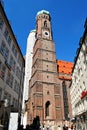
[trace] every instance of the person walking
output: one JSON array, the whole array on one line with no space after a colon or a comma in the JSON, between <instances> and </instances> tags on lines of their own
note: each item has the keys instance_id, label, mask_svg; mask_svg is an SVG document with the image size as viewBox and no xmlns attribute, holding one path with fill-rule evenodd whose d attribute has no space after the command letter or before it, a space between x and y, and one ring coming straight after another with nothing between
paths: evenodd
<instances>
[{"instance_id":1,"label":"person walking","mask_svg":"<svg viewBox=\"0 0 87 130\"><path fill-rule=\"evenodd\" d=\"M69 122L68 126L68 130L71 130L71 123Z\"/></svg>"},{"instance_id":2,"label":"person walking","mask_svg":"<svg viewBox=\"0 0 87 130\"><path fill-rule=\"evenodd\" d=\"M71 125L71 130L76 130L76 125L74 124Z\"/></svg>"},{"instance_id":3,"label":"person walking","mask_svg":"<svg viewBox=\"0 0 87 130\"><path fill-rule=\"evenodd\" d=\"M63 130L68 130L68 125L67 127L64 123Z\"/></svg>"}]
</instances>

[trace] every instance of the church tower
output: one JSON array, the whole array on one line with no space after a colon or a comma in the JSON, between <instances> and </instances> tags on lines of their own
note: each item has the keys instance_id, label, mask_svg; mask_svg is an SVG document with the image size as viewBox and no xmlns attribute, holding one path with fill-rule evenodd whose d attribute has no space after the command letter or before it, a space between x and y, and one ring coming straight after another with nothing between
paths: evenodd
<instances>
[{"instance_id":1,"label":"church tower","mask_svg":"<svg viewBox=\"0 0 87 130\"><path fill-rule=\"evenodd\" d=\"M55 47L52 36L51 19L50 15L48 11L43 10L39 12L38 11L36 18L36 41L34 45L33 52L33 56L32 71L32 75L30 81L30 87L28 103L28 123L31 124L36 117L39 117L40 121L40 124L44 124L44 126L53 125L53 124L61 121L62 119L61 99L60 88L60 84L58 78L57 67L55 51Z\"/></svg>"}]
</instances>

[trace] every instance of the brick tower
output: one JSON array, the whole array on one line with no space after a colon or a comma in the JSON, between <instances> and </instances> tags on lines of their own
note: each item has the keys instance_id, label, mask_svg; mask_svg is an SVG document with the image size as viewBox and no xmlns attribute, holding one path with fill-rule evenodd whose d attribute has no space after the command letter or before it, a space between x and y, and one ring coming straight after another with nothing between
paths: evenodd
<instances>
[{"instance_id":1,"label":"brick tower","mask_svg":"<svg viewBox=\"0 0 87 130\"><path fill-rule=\"evenodd\" d=\"M28 124L31 124L36 117L38 116L40 120L40 124L44 124L44 126L50 125L54 125L53 124L61 121L62 119L61 101L60 86L58 78L57 69L56 59L55 52L55 48L54 43L52 37L51 19L50 15L48 11L43 10L39 12L38 11L36 18L36 41L33 50L33 61L32 70L32 74L30 82L30 88L28 104Z\"/></svg>"}]
</instances>

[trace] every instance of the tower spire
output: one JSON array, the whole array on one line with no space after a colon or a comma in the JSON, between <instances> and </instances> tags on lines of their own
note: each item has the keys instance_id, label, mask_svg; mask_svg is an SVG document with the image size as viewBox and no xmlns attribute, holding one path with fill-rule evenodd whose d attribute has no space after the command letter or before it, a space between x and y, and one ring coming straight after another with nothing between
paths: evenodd
<instances>
[{"instance_id":1,"label":"tower spire","mask_svg":"<svg viewBox=\"0 0 87 130\"><path fill-rule=\"evenodd\" d=\"M37 38L42 38L50 40L52 40L52 33L51 24L51 20L50 13L48 11L42 10L38 12L36 16L36 32L37 36L36 34Z\"/></svg>"}]
</instances>

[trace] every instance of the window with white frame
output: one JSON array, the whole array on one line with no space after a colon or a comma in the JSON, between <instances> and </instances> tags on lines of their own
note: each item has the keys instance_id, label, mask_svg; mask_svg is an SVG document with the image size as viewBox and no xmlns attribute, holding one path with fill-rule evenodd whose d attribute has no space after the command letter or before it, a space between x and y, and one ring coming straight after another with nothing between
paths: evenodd
<instances>
[{"instance_id":1,"label":"window with white frame","mask_svg":"<svg viewBox=\"0 0 87 130\"><path fill-rule=\"evenodd\" d=\"M86 89L86 85L84 80L83 82L83 87L85 91Z\"/></svg>"},{"instance_id":2,"label":"window with white frame","mask_svg":"<svg viewBox=\"0 0 87 130\"><path fill-rule=\"evenodd\" d=\"M13 89L14 87L14 90L16 90L16 86L17 82L15 79L14 85Z\"/></svg>"},{"instance_id":3,"label":"window with white frame","mask_svg":"<svg viewBox=\"0 0 87 130\"><path fill-rule=\"evenodd\" d=\"M9 51L7 47L6 46L4 56L6 59L7 60L9 56Z\"/></svg>"},{"instance_id":4,"label":"window with white frame","mask_svg":"<svg viewBox=\"0 0 87 130\"><path fill-rule=\"evenodd\" d=\"M83 65L84 70L86 70L86 60L85 62L84 60Z\"/></svg>"},{"instance_id":5,"label":"window with white frame","mask_svg":"<svg viewBox=\"0 0 87 130\"><path fill-rule=\"evenodd\" d=\"M13 63L12 66L11 66L14 72L15 72L15 69L16 63L13 59Z\"/></svg>"},{"instance_id":6,"label":"window with white frame","mask_svg":"<svg viewBox=\"0 0 87 130\"><path fill-rule=\"evenodd\" d=\"M18 100L16 100L15 104L16 102L16 108L18 108Z\"/></svg>"},{"instance_id":7,"label":"window with white frame","mask_svg":"<svg viewBox=\"0 0 87 130\"><path fill-rule=\"evenodd\" d=\"M7 47L6 46L5 42L3 40L0 48L2 54L5 58L7 60L9 55L9 51Z\"/></svg>"},{"instance_id":8,"label":"window with white frame","mask_svg":"<svg viewBox=\"0 0 87 130\"><path fill-rule=\"evenodd\" d=\"M15 48L14 54L16 58L17 56L17 50Z\"/></svg>"},{"instance_id":9,"label":"window with white frame","mask_svg":"<svg viewBox=\"0 0 87 130\"><path fill-rule=\"evenodd\" d=\"M15 57L17 57L17 51L15 45L13 43L12 50L12 51Z\"/></svg>"},{"instance_id":10,"label":"window with white frame","mask_svg":"<svg viewBox=\"0 0 87 130\"><path fill-rule=\"evenodd\" d=\"M4 56L6 46L4 42L5 41L2 41L0 49L1 52Z\"/></svg>"},{"instance_id":11,"label":"window with white frame","mask_svg":"<svg viewBox=\"0 0 87 130\"><path fill-rule=\"evenodd\" d=\"M10 86L12 89L13 85L13 79L14 79L13 75L11 75L10 80Z\"/></svg>"},{"instance_id":12,"label":"window with white frame","mask_svg":"<svg viewBox=\"0 0 87 130\"><path fill-rule=\"evenodd\" d=\"M8 94L8 100L9 106L11 103L11 96L12 95Z\"/></svg>"},{"instance_id":13,"label":"window with white frame","mask_svg":"<svg viewBox=\"0 0 87 130\"><path fill-rule=\"evenodd\" d=\"M22 64L22 63L20 55L18 55L18 62L21 68Z\"/></svg>"},{"instance_id":14,"label":"window with white frame","mask_svg":"<svg viewBox=\"0 0 87 130\"><path fill-rule=\"evenodd\" d=\"M13 62L13 57L11 56L10 58L9 65L12 66Z\"/></svg>"},{"instance_id":15,"label":"window with white frame","mask_svg":"<svg viewBox=\"0 0 87 130\"><path fill-rule=\"evenodd\" d=\"M12 74L11 74L9 70L7 74L6 82L9 86L9 87L13 88L13 84L14 78Z\"/></svg>"},{"instance_id":16,"label":"window with white frame","mask_svg":"<svg viewBox=\"0 0 87 130\"><path fill-rule=\"evenodd\" d=\"M21 76L21 72L18 66L17 66L16 71L16 75L20 80Z\"/></svg>"},{"instance_id":17,"label":"window with white frame","mask_svg":"<svg viewBox=\"0 0 87 130\"><path fill-rule=\"evenodd\" d=\"M6 81L6 82L9 86L10 82L10 76L11 74L9 70L8 71Z\"/></svg>"},{"instance_id":18,"label":"window with white frame","mask_svg":"<svg viewBox=\"0 0 87 130\"><path fill-rule=\"evenodd\" d=\"M18 82L17 87L17 92L18 94L20 90L20 86Z\"/></svg>"},{"instance_id":19,"label":"window with white frame","mask_svg":"<svg viewBox=\"0 0 87 130\"><path fill-rule=\"evenodd\" d=\"M10 58L9 66L10 65L13 71L15 71L16 62L14 60L12 56Z\"/></svg>"},{"instance_id":20,"label":"window with white frame","mask_svg":"<svg viewBox=\"0 0 87 130\"><path fill-rule=\"evenodd\" d=\"M12 51L14 54L15 47L13 43L12 47Z\"/></svg>"},{"instance_id":21,"label":"window with white frame","mask_svg":"<svg viewBox=\"0 0 87 130\"><path fill-rule=\"evenodd\" d=\"M4 24L4 22L1 16L0 17L0 29L2 29Z\"/></svg>"},{"instance_id":22,"label":"window with white frame","mask_svg":"<svg viewBox=\"0 0 87 130\"><path fill-rule=\"evenodd\" d=\"M12 37L8 36L8 40L7 41L9 45L10 47L11 45L11 38Z\"/></svg>"},{"instance_id":23,"label":"window with white frame","mask_svg":"<svg viewBox=\"0 0 87 130\"><path fill-rule=\"evenodd\" d=\"M7 99L8 93L6 92L4 92L4 99Z\"/></svg>"},{"instance_id":24,"label":"window with white frame","mask_svg":"<svg viewBox=\"0 0 87 130\"><path fill-rule=\"evenodd\" d=\"M87 63L87 56L86 54L86 60L85 58L86 61L86 65Z\"/></svg>"},{"instance_id":25,"label":"window with white frame","mask_svg":"<svg viewBox=\"0 0 87 130\"><path fill-rule=\"evenodd\" d=\"M0 69L1 71L2 62L0 60Z\"/></svg>"},{"instance_id":26,"label":"window with white frame","mask_svg":"<svg viewBox=\"0 0 87 130\"><path fill-rule=\"evenodd\" d=\"M1 99L2 93L2 89L0 87L0 101Z\"/></svg>"},{"instance_id":27,"label":"window with white frame","mask_svg":"<svg viewBox=\"0 0 87 130\"><path fill-rule=\"evenodd\" d=\"M8 32L7 27L4 32L4 36L7 41L8 38Z\"/></svg>"},{"instance_id":28,"label":"window with white frame","mask_svg":"<svg viewBox=\"0 0 87 130\"><path fill-rule=\"evenodd\" d=\"M4 81L5 76L6 68L3 64L1 70L0 75L1 79L3 79Z\"/></svg>"},{"instance_id":29,"label":"window with white frame","mask_svg":"<svg viewBox=\"0 0 87 130\"><path fill-rule=\"evenodd\" d=\"M15 79L14 87L14 89L17 93L17 81Z\"/></svg>"},{"instance_id":30,"label":"window with white frame","mask_svg":"<svg viewBox=\"0 0 87 130\"><path fill-rule=\"evenodd\" d=\"M15 108L15 98L13 98L12 104Z\"/></svg>"}]
</instances>

